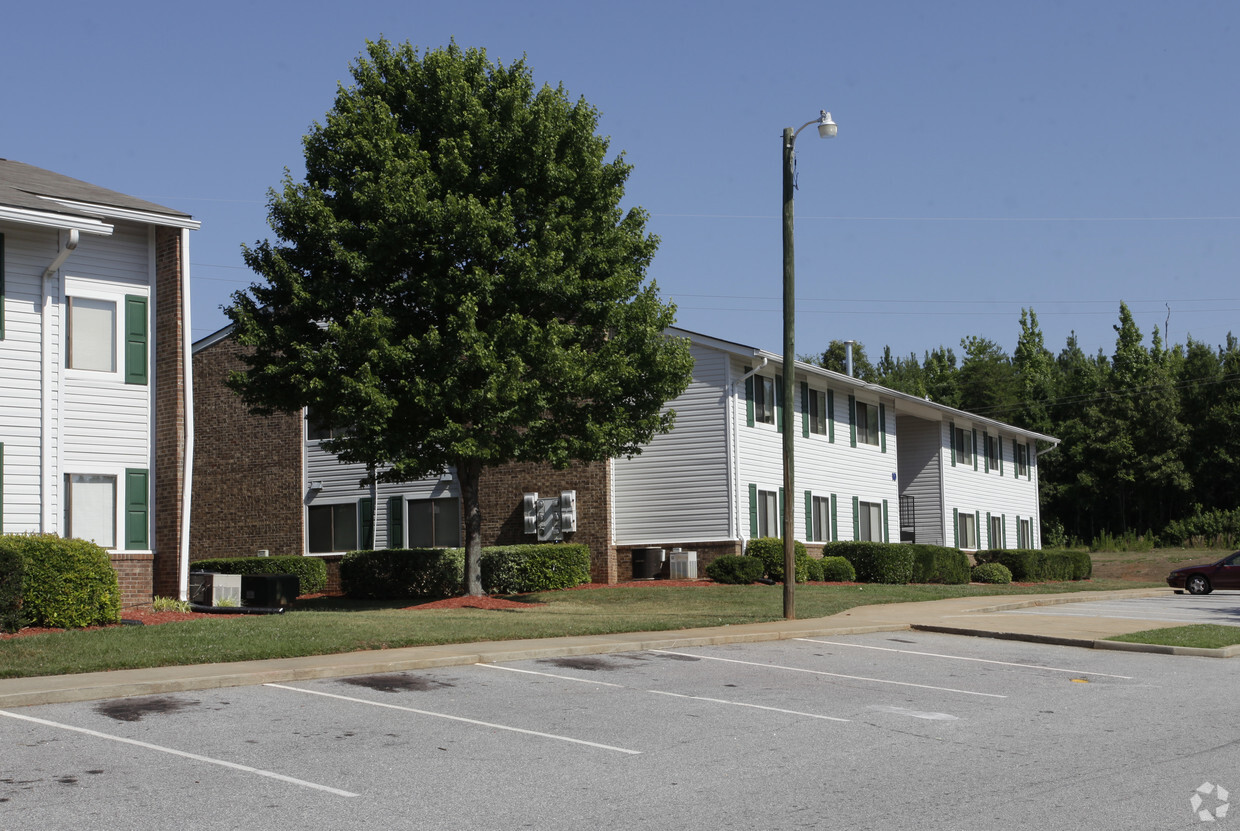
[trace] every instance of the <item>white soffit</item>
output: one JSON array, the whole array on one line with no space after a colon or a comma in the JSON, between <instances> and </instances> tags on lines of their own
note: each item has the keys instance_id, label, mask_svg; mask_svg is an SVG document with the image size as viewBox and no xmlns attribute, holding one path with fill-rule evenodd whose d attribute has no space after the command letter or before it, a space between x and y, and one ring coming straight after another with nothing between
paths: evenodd
<instances>
[{"instance_id":1,"label":"white soffit","mask_svg":"<svg viewBox=\"0 0 1240 831\"><path fill-rule=\"evenodd\" d=\"M179 216L94 204L47 196L40 196L40 198L56 203L68 209L94 215L156 225L197 230L201 227L201 222L185 216Z\"/></svg>"},{"instance_id":2,"label":"white soffit","mask_svg":"<svg viewBox=\"0 0 1240 831\"><path fill-rule=\"evenodd\" d=\"M9 206L0 206L0 220L65 230L76 229L83 233L105 236L112 235L113 225L87 217L66 215L58 213L37 211Z\"/></svg>"}]
</instances>

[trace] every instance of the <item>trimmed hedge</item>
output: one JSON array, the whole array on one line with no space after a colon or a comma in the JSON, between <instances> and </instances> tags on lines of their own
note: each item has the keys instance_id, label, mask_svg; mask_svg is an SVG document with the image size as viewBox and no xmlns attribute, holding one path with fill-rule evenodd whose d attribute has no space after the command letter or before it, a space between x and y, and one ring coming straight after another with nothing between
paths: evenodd
<instances>
[{"instance_id":1,"label":"trimmed hedge","mask_svg":"<svg viewBox=\"0 0 1240 831\"><path fill-rule=\"evenodd\" d=\"M52 534L20 534L0 536L0 549L15 554L22 559L21 613L30 625L63 628L74 628L119 622L121 605L118 578L105 549L89 541L62 538Z\"/></svg>"},{"instance_id":2,"label":"trimmed hedge","mask_svg":"<svg viewBox=\"0 0 1240 831\"><path fill-rule=\"evenodd\" d=\"M807 563L807 579L811 582L824 582L824 577L823 567L821 559L810 557Z\"/></svg>"},{"instance_id":3,"label":"trimmed hedge","mask_svg":"<svg viewBox=\"0 0 1240 831\"><path fill-rule=\"evenodd\" d=\"M972 582L988 584L1010 584L1012 580L1012 573L1007 567L997 562L985 562L972 567L971 576Z\"/></svg>"},{"instance_id":4,"label":"trimmed hedge","mask_svg":"<svg viewBox=\"0 0 1240 831\"><path fill-rule=\"evenodd\" d=\"M823 556L841 556L848 560L855 569L857 582L865 583L905 584L911 581L914 571L914 547L908 544L859 541L827 542L823 548Z\"/></svg>"},{"instance_id":5,"label":"trimmed hedge","mask_svg":"<svg viewBox=\"0 0 1240 831\"><path fill-rule=\"evenodd\" d=\"M22 587L24 572L24 560L17 551L6 547L0 541L0 632L16 632L25 625L22 603Z\"/></svg>"},{"instance_id":6,"label":"trimmed hedge","mask_svg":"<svg viewBox=\"0 0 1240 831\"><path fill-rule=\"evenodd\" d=\"M759 559L763 564L766 576L773 580L784 581L785 554L783 538L766 537L750 539L745 547L745 554ZM809 555L803 543L794 539L794 552L795 582L806 582L808 575L808 567Z\"/></svg>"},{"instance_id":7,"label":"trimmed hedge","mask_svg":"<svg viewBox=\"0 0 1240 831\"><path fill-rule=\"evenodd\" d=\"M1092 560L1088 552L1064 550L992 549L975 553L974 558L979 564L992 562L1004 565L1011 573L1014 582L1058 582L1088 579L1092 573Z\"/></svg>"},{"instance_id":8,"label":"trimmed hedge","mask_svg":"<svg viewBox=\"0 0 1240 831\"><path fill-rule=\"evenodd\" d=\"M913 570L910 582L922 584L966 584L970 582L970 565L967 555L958 549L924 544L909 544L904 546L913 550Z\"/></svg>"},{"instance_id":9,"label":"trimmed hedge","mask_svg":"<svg viewBox=\"0 0 1240 831\"><path fill-rule=\"evenodd\" d=\"M350 597L368 599L395 599L421 597L453 597L461 594L464 586L464 549L392 549L353 551L346 554L340 563L340 578L342 591Z\"/></svg>"},{"instance_id":10,"label":"trimmed hedge","mask_svg":"<svg viewBox=\"0 0 1240 831\"><path fill-rule=\"evenodd\" d=\"M482 550L480 569L483 590L489 594L512 594L570 588L590 581L590 550L586 544L522 544L507 546L487 547Z\"/></svg>"},{"instance_id":11,"label":"trimmed hedge","mask_svg":"<svg viewBox=\"0 0 1240 831\"><path fill-rule=\"evenodd\" d=\"M823 572L823 581L828 582L856 582L856 573L852 564L844 556L825 556L819 561Z\"/></svg>"},{"instance_id":12,"label":"trimmed hedge","mask_svg":"<svg viewBox=\"0 0 1240 831\"><path fill-rule=\"evenodd\" d=\"M762 561L756 557L727 554L717 557L706 566L706 575L717 583L743 585L752 584L762 577L765 571L765 567Z\"/></svg>"},{"instance_id":13,"label":"trimmed hedge","mask_svg":"<svg viewBox=\"0 0 1240 831\"><path fill-rule=\"evenodd\" d=\"M317 594L325 589L327 577L326 565L322 559L315 557L289 556L263 557L247 556L246 557L209 559L193 561L190 565L191 570L236 575L293 574L299 578L299 595Z\"/></svg>"}]
</instances>

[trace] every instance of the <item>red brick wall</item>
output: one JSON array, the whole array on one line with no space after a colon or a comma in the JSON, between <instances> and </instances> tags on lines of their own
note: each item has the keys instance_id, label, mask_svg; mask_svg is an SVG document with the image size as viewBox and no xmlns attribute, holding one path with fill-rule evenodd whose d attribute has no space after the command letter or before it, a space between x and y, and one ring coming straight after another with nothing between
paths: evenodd
<instances>
[{"instance_id":1,"label":"red brick wall","mask_svg":"<svg viewBox=\"0 0 1240 831\"><path fill-rule=\"evenodd\" d=\"M150 604L152 597L152 569L154 557L148 553L133 553L117 552L109 555L112 566L117 573L121 596L122 610Z\"/></svg>"},{"instance_id":2,"label":"red brick wall","mask_svg":"<svg viewBox=\"0 0 1240 831\"><path fill-rule=\"evenodd\" d=\"M145 603L153 595L178 597L180 581L182 503L187 438L185 400L182 268L181 233L179 229L162 227L156 229L156 255L154 344L155 455L154 484L154 555L149 567L151 581L147 586Z\"/></svg>"},{"instance_id":3,"label":"red brick wall","mask_svg":"<svg viewBox=\"0 0 1240 831\"><path fill-rule=\"evenodd\" d=\"M577 532L565 534L565 542L586 543L591 551L591 578L594 582L615 583L620 579L612 537L610 505L610 462L578 463L562 471L546 464L514 463L483 470L479 486L479 497L482 514L482 542L484 546L536 542L535 536L524 534L523 497L526 492L537 492L543 497L556 495L565 490L575 490L577 495Z\"/></svg>"},{"instance_id":4,"label":"red brick wall","mask_svg":"<svg viewBox=\"0 0 1240 831\"><path fill-rule=\"evenodd\" d=\"M250 414L238 395L223 384L231 371L243 369L242 349L229 337L194 353L194 403L195 443L190 550L190 560L254 555L258 549L267 549L272 556L303 555L303 463L301 414L289 413L263 417Z\"/></svg>"}]
</instances>

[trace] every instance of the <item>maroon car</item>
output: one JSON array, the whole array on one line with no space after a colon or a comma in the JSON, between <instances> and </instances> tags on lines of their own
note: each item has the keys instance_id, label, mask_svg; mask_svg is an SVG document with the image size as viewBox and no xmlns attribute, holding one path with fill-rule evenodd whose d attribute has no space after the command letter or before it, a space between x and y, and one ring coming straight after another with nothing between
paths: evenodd
<instances>
[{"instance_id":1,"label":"maroon car","mask_svg":"<svg viewBox=\"0 0 1240 831\"><path fill-rule=\"evenodd\" d=\"M1240 551L1237 551L1212 564L1192 566L1174 570L1167 576L1167 584L1181 594L1185 589L1191 594L1207 594L1216 589L1240 589Z\"/></svg>"}]
</instances>

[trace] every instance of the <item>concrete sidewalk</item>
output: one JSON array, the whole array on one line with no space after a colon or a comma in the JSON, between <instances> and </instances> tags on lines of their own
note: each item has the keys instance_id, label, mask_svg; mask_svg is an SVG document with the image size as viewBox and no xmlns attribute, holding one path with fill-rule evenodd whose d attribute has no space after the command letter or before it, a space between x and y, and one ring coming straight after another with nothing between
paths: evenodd
<instances>
[{"instance_id":1,"label":"concrete sidewalk","mask_svg":"<svg viewBox=\"0 0 1240 831\"><path fill-rule=\"evenodd\" d=\"M1023 640L1064 645L1224 657L1240 654L1240 647L1204 650L1111 642L1103 638L1167 626L1166 622L1096 617L1072 617L1030 614L1002 614L1008 610L1077 602L1163 595L1170 590L1145 589L1016 597L976 597L856 607L832 617L659 632L644 632L417 647L294 658L0 680L0 708L104 699L215 688L484 663L501 663L549 657L608 653L916 629L955 634Z\"/></svg>"}]
</instances>

